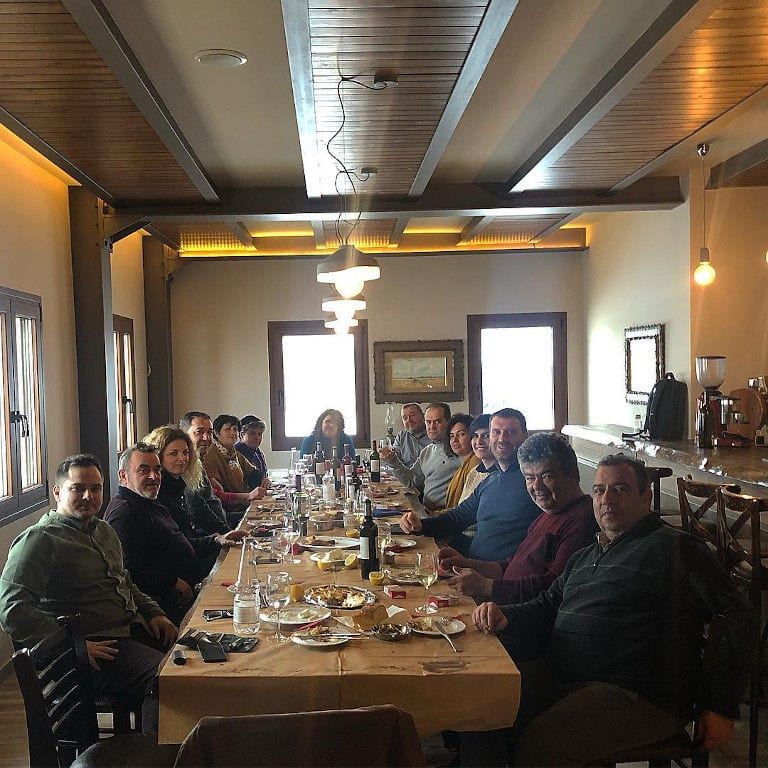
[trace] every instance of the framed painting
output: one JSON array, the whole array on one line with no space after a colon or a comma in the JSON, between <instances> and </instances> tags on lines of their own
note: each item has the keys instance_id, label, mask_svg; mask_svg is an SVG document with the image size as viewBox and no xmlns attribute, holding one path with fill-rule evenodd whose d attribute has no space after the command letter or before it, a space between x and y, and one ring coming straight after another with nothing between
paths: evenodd
<instances>
[{"instance_id":1,"label":"framed painting","mask_svg":"<svg viewBox=\"0 0 768 768\"><path fill-rule=\"evenodd\" d=\"M625 346L625 398L628 403L646 404L653 385L664 376L665 366L664 324L652 325L628 328L624 330Z\"/></svg>"},{"instance_id":2,"label":"framed painting","mask_svg":"<svg viewBox=\"0 0 768 768\"><path fill-rule=\"evenodd\" d=\"M399 402L458 401L464 400L464 353L462 339L418 341L374 342L375 403Z\"/></svg>"}]
</instances>

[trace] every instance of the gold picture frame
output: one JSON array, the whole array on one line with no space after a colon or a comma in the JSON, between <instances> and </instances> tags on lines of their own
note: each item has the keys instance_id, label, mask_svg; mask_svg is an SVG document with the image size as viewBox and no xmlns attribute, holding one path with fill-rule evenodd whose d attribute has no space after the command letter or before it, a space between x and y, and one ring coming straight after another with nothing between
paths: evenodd
<instances>
[{"instance_id":1,"label":"gold picture frame","mask_svg":"<svg viewBox=\"0 0 768 768\"><path fill-rule=\"evenodd\" d=\"M416 341L374 342L375 403L395 402L460 401L464 400L464 346L462 340L420 340Z\"/></svg>"},{"instance_id":2,"label":"gold picture frame","mask_svg":"<svg viewBox=\"0 0 768 768\"><path fill-rule=\"evenodd\" d=\"M647 403L650 392L655 383L663 378L665 370L665 349L664 324L656 324L628 328L624 330L625 344L625 398L628 403L643 404Z\"/></svg>"}]
</instances>

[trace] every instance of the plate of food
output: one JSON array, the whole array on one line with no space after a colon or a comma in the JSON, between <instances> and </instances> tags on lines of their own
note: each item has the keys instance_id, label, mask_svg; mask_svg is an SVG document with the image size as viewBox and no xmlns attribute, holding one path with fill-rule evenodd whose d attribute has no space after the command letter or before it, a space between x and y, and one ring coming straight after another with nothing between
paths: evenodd
<instances>
[{"instance_id":1,"label":"plate of food","mask_svg":"<svg viewBox=\"0 0 768 768\"><path fill-rule=\"evenodd\" d=\"M299 604L290 605L280 611L280 620L282 625L293 625L298 626L326 619L331 615L331 611L321 606L298 603ZM260 620L271 623L277 623L277 610L270 608L261 611L259 615Z\"/></svg>"},{"instance_id":2,"label":"plate of food","mask_svg":"<svg viewBox=\"0 0 768 768\"><path fill-rule=\"evenodd\" d=\"M331 647L341 645L347 643L349 639L348 637L339 637L328 634L311 635L302 633L303 634L292 634L290 638L293 643L306 647L323 648Z\"/></svg>"},{"instance_id":3,"label":"plate of food","mask_svg":"<svg viewBox=\"0 0 768 768\"><path fill-rule=\"evenodd\" d=\"M375 602L376 598L375 594L369 590L359 587L344 585L320 585L310 587L305 591L304 600L311 604L327 608L344 609L357 609Z\"/></svg>"},{"instance_id":4,"label":"plate of food","mask_svg":"<svg viewBox=\"0 0 768 768\"><path fill-rule=\"evenodd\" d=\"M397 490L386 485L371 483L368 494L372 498L383 498L387 496L397 495L398 491Z\"/></svg>"},{"instance_id":5,"label":"plate of food","mask_svg":"<svg viewBox=\"0 0 768 768\"><path fill-rule=\"evenodd\" d=\"M309 550L316 551L328 551L336 549L344 549L359 548L360 544L359 539L343 537L314 536L310 535L299 539L297 543L301 546Z\"/></svg>"},{"instance_id":6,"label":"plate of food","mask_svg":"<svg viewBox=\"0 0 768 768\"><path fill-rule=\"evenodd\" d=\"M417 541L413 539L400 537L392 537L392 547L398 547L402 549L409 549L417 546Z\"/></svg>"},{"instance_id":7,"label":"plate of food","mask_svg":"<svg viewBox=\"0 0 768 768\"><path fill-rule=\"evenodd\" d=\"M411 628L415 633L437 637L441 637L442 633L435 627L439 621L441 627L447 635L454 635L466 630L466 625L462 621L453 618L441 616L425 616L413 618L410 623Z\"/></svg>"},{"instance_id":8,"label":"plate of food","mask_svg":"<svg viewBox=\"0 0 768 768\"><path fill-rule=\"evenodd\" d=\"M389 580L395 584L402 585L415 585L420 584L415 569L411 568L385 568L383 571Z\"/></svg>"}]
</instances>

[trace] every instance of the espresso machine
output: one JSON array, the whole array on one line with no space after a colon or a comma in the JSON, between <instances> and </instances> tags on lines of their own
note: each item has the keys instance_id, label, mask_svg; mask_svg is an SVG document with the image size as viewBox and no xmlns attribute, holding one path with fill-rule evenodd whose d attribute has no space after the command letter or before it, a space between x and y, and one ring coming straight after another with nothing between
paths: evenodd
<instances>
[{"instance_id":1,"label":"espresso machine","mask_svg":"<svg viewBox=\"0 0 768 768\"><path fill-rule=\"evenodd\" d=\"M729 426L740 422L739 399L732 396L726 396L719 389L725 380L726 372L726 356L701 356L696 358L696 378L704 389L698 399L697 408L696 436L698 445L703 448L718 446L739 447L752 443L743 436L729 431Z\"/></svg>"}]
</instances>

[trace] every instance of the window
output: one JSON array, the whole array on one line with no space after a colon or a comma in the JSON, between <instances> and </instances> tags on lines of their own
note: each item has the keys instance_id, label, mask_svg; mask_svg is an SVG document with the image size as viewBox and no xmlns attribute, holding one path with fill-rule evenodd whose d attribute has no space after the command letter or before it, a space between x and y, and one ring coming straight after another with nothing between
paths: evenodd
<instances>
[{"instance_id":1,"label":"window","mask_svg":"<svg viewBox=\"0 0 768 768\"><path fill-rule=\"evenodd\" d=\"M113 315L113 330L115 361L115 370L117 401L116 411L118 419L118 454L136 441L136 419L134 403L135 391L135 365L133 323L132 319L120 316Z\"/></svg>"},{"instance_id":2,"label":"window","mask_svg":"<svg viewBox=\"0 0 768 768\"><path fill-rule=\"evenodd\" d=\"M529 430L560 430L567 420L567 366L566 313L522 313L516 314L472 315L467 317L469 402L471 413L491 413L503 407L517 408L525 414Z\"/></svg>"},{"instance_id":3,"label":"window","mask_svg":"<svg viewBox=\"0 0 768 768\"><path fill-rule=\"evenodd\" d=\"M300 445L301 440L312 431L317 418L326 408L336 408L345 416L345 432L353 438L356 445L368 445L370 432L367 322L362 320L346 335L338 335L325 328L322 321L289 321L268 323L272 450L289 450Z\"/></svg>"},{"instance_id":4,"label":"window","mask_svg":"<svg viewBox=\"0 0 768 768\"><path fill-rule=\"evenodd\" d=\"M37 297L0 288L0 524L8 523L48 500L47 469L44 418L41 329L41 299Z\"/></svg>"}]
</instances>

